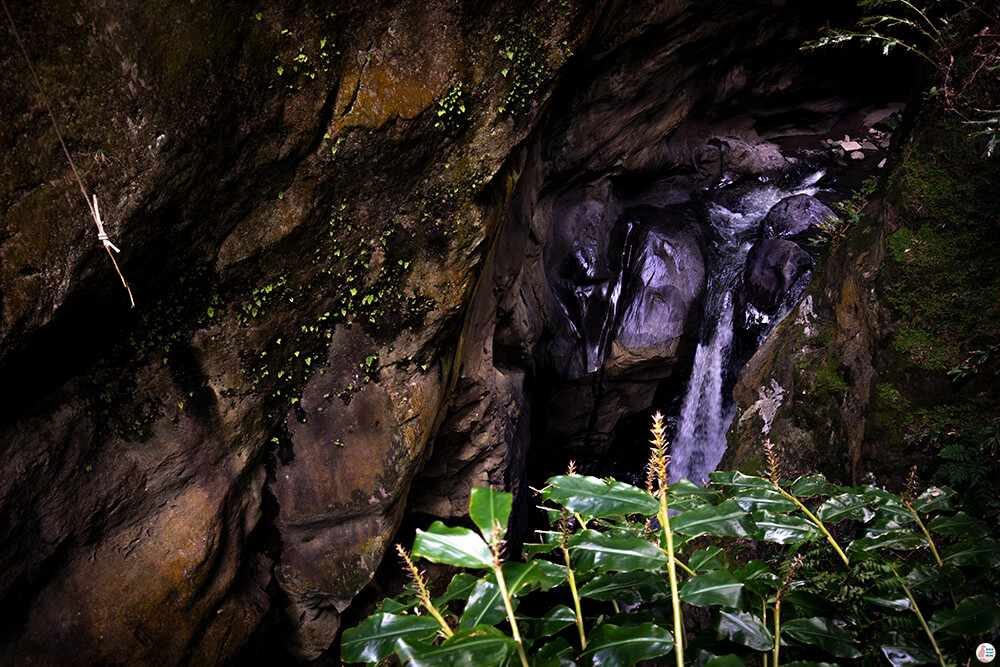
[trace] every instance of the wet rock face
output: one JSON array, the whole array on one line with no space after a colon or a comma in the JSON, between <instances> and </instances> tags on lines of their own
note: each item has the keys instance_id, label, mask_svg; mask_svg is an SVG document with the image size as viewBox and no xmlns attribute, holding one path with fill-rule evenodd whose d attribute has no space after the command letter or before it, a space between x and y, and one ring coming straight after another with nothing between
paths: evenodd
<instances>
[{"instance_id":1,"label":"wet rock face","mask_svg":"<svg viewBox=\"0 0 1000 667\"><path fill-rule=\"evenodd\" d=\"M607 179L589 186L572 191L560 197L553 203L550 236L543 252L547 284L553 295L547 315L554 333L547 355L550 366L567 379L577 378L595 370L601 365L604 345L610 318L614 316L613 290L621 283L622 258L626 229L619 221L620 206Z\"/></svg>"},{"instance_id":2,"label":"wet rock face","mask_svg":"<svg viewBox=\"0 0 1000 667\"><path fill-rule=\"evenodd\" d=\"M774 314L795 282L812 267L812 259L808 253L792 241L784 239L766 239L755 244L748 255L744 281L747 300L757 309L768 314Z\"/></svg>"}]
</instances>

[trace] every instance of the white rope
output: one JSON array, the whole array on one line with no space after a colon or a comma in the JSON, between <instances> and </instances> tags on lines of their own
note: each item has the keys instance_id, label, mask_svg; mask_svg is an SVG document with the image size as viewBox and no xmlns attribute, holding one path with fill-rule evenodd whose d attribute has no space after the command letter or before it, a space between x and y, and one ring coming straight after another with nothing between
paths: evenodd
<instances>
[{"instance_id":1,"label":"white rope","mask_svg":"<svg viewBox=\"0 0 1000 667\"><path fill-rule=\"evenodd\" d=\"M95 220L98 231L98 238L103 244L105 248L113 249L116 253L120 253L120 251L110 240L103 227L103 223L100 216L96 194L93 197L93 207Z\"/></svg>"}]
</instances>

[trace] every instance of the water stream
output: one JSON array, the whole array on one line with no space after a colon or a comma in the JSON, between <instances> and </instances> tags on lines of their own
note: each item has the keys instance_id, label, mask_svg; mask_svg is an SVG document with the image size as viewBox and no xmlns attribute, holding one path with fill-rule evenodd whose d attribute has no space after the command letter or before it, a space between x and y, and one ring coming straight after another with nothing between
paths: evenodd
<instances>
[{"instance_id":1,"label":"water stream","mask_svg":"<svg viewBox=\"0 0 1000 667\"><path fill-rule=\"evenodd\" d=\"M744 184L736 192L728 192L709 206L710 248L706 257L709 278L706 290L704 322L689 381L681 405L679 420L671 448L671 479L687 478L697 483L703 483L721 460L726 448L726 433L736 412L735 404L726 389L726 375L733 370L734 309L737 298L735 292L749 252L758 235L760 223L772 206L785 197L795 194L815 195L825 171L813 171L786 188L769 183ZM772 322L781 321L780 313Z\"/></svg>"}]
</instances>

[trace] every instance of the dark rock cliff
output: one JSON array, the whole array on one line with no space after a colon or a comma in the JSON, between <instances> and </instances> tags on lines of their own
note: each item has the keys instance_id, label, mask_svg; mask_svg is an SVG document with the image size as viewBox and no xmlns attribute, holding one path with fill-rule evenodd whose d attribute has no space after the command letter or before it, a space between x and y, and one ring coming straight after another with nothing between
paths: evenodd
<instances>
[{"instance_id":1,"label":"dark rock cliff","mask_svg":"<svg viewBox=\"0 0 1000 667\"><path fill-rule=\"evenodd\" d=\"M881 86L874 67L859 81L850 55L798 57L797 45L850 2L820 9L805 1L771 0L735 11L728 2L479 3L473 2L333 3L128 3L111 0L19 4L12 12L88 191L95 193L138 305L130 310L14 39L0 41L0 146L0 384L2 388L0 504L0 663L223 664L245 660L265 629L290 658L314 660L331 646L355 594L370 582L406 512L446 517L461 513L474 483L524 490L529 475L582 448L604 451L621 415L644 410L692 344L700 280L695 269L682 290L664 268L676 247L698 248L697 234L668 206L732 174L777 175L788 166L770 138L804 126L816 133ZM645 283L622 286L632 308L613 336L602 323L619 240L612 227L622 214L649 225L660 251L627 259L654 267ZM594 395L596 377L616 391Z\"/></svg>"}]
</instances>

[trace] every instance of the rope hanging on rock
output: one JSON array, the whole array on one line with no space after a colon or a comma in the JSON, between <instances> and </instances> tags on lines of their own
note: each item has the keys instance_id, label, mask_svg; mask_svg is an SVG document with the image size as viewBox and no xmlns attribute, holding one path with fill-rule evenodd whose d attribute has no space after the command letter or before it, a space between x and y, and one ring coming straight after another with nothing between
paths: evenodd
<instances>
[{"instance_id":1,"label":"rope hanging on rock","mask_svg":"<svg viewBox=\"0 0 1000 667\"><path fill-rule=\"evenodd\" d=\"M58 123L47 98L22 40L16 28L11 14L5 0L0 0L13 33L28 67L40 96L47 110L60 143L70 165L86 204L96 225L98 234L98 240L102 242L128 294L132 308L136 306L129 286L122 273L111 250L117 253L121 251L109 240L104 228L99 212L96 195L94 195L92 203L63 138Z\"/></svg>"}]
</instances>

